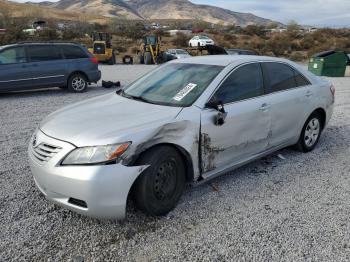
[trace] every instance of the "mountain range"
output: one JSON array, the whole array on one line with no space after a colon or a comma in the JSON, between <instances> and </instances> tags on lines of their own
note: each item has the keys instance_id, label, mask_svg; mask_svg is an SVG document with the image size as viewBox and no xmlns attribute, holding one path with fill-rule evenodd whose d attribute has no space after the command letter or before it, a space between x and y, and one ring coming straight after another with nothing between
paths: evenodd
<instances>
[{"instance_id":1,"label":"mountain range","mask_svg":"<svg viewBox=\"0 0 350 262\"><path fill-rule=\"evenodd\" d=\"M187 0L61 0L57 2L52 2L46 1L37 3L42 6L63 10L85 13L107 17L113 17L125 19L185 19L200 20L216 24L234 24L244 26L251 24L266 25L272 22L271 20L259 17L249 13L241 13L213 6L195 4Z\"/></svg>"}]
</instances>

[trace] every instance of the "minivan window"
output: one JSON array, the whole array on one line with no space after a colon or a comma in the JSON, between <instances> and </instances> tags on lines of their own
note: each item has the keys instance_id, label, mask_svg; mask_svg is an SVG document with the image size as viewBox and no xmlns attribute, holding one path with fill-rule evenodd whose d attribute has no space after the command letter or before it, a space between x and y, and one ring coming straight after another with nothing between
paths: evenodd
<instances>
[{"instance_id":1,"label":"minivan window","mask_svg":"<svg viewBox=\"0 0 350 262\"><path fill-rule=\"evenodd\" d=\"M8 48L0 51L0 64L7 64L24 63L27 61L25 51L23 47L14 47L12 48Z\"/></svg>"},{"instance_id":2,"label":"minivan window","mask_svg":"<svg viewBox=\"0 0 350 262\"><path fill-rule=\"evenodd\" d=\"M61 47L63 51L64 57L67 59L75 59L88 58L88 56L80 47L71 45L72 46L66 45L68 46L61 46Z\"/></svg>"},{"instance_id":3,"label":"minivan window","mask_svg":"<svg viewBox=\"0 0 350 262\"><path fill-rule=\"evenodd\" d=\"M310 85L311 84L299 71L295 70L294 69L296 83L298 87Z\"/></svg>"},{"instance_id":4,"label":"minivan window","mask_svg":"<svg viewBox=\"0 0 350 262\"><path fill-rule=\"evenodd\" d=\"M224 82L217 91L215 95L215 99L225 104L247 99L252 98L259 96L263 94L263 80L261 68L260 64L256 63L242 66L233 72Z\"/></svg>"},{"instance_id":5,"label":"minivan window","mask_svg":"<svg viewBox=\"0 0 350 262\"><path fill-rule=\"evenodd\" d=\"M281 63L277 63L269 62L268 63L264 63L262 64L264 69L264 74L267 78L267 82L269 83L267 86L267 92L270 93L281 91L294 88L296 87L296 83L293 69L287 65Z\"/></svg>"},{"instance_id":6,"label":"minivan window","mask_svg":"<svg viewBox=\"0 0 350 262\"><path fill-rule=\"evenodd\" d=\"M29 57L31 62L39 62L57 60L62 59L61 55L59 51L55 46L49 45L38 45L36 46L29 46L27 49L28 55Z\"/></svg>"}]
</instances>

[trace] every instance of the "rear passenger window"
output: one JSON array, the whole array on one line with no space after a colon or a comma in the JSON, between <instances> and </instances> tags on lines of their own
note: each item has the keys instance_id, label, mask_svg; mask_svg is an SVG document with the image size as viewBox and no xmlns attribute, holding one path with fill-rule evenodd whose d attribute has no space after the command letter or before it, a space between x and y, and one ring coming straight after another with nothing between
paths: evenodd
<instances>
[{"instance_id":1,"label":"rear passenger window","mask_svg":"<svg viewBox=\"0 0 350 262\"><path fill-rule=\"evenodd\" d=\"M299 71L295 70L294 69L296 83L298 87L302 86L306 86L311 84Z\"/></svg>"},{"instance_id":2,"label":"rear passenger window","mask_svg":"<svg viewBox=\"0 0 350 262\"><path fill-rule=\"evenodd\" d=\"M296 83L294 74L294 70L290 67L284 64L280 63L263 63L264 72L264 76L267 78L266 81L268 83L266 87L268 93L271 93L286 90L291 89L296 87Z\"/></svg>"},{"instance_id":3,"label":"rear passenger window","mask_svg":"<svg viewBox=\"0 0 350 262\"><path fill-rule=\"evenodd\" d=\"M33 62L39 62L46 61L57 60L62 59L59 49L54 46L51 46L39 45L37 46L31 46L27 49L28 51L28 56L30 57L30 61Z\"/></svg>"},{"instance_id":4,"label":"rear passenger window","mask_svg":"<svg viewBox=\"0 0 350 262\"><path fill-rule=\"evenodd\" d=\"M238 101L256 97L263 94L263 80L261 68L260 64L256 63L243 66L234 71L224 82L220 87L214 97L225 104Z\"/></svg>"},{"instance_id":5,"label":"rear passenger window","mask_svg":"<svg viewBox=\"0 0 350 262\"><path fill-rule=\"evenodd\" d=\"M75 59L88 58L88 56L80 47L76 46L62 46L63 53L65 58L68 59Z\"/></svg>"}]
</instances>

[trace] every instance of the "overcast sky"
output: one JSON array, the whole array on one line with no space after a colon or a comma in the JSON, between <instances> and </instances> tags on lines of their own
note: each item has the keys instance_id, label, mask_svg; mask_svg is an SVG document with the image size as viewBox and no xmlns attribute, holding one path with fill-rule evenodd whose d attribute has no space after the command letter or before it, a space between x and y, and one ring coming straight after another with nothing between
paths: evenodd
<instances>
[{"instance_id":1,"label":"overcast sky","mask_svg":"<svg viewBox=\"0 0 350 262\"><path fill-rule=\"evenodd\" d=\"M286 23L288 23L290 20L294 20L301 24L307 25L332 26L343 26L350 27L350 0L266 0L191 0L192 2L200 4L208 4L223 7L235 11L252 13L256 15ZM20 2L25 2L29 0L16 0ZM30 0L37 2L44 1L42 0Z\"/></svg>"},{"instance_id":2,"label":"overcast sky","mask_svg":"<svg viewBox=\"0 0 350 262\"><path fill-rule=\"evenodd\" d=\"M235 11L252 13L256 15L286 23L287 23L291 20L294 20L301 24L310 25L344 26L350 27L350 0L270 0L266 1L262 0L190 0L194 3L216 5Z\"/></svg>"}]
</instances>

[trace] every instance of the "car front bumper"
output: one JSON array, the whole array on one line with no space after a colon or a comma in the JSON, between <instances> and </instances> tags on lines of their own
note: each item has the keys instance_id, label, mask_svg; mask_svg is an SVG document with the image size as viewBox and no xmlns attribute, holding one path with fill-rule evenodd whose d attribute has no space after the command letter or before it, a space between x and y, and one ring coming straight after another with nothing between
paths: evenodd
<instances>
[{"instance_id":1,"label":"car front bumper","mask_svg":"<svg viewBox=\"0 0 350 262\"><path fill-rule=\"evenodd\" d=\"M43 161L37 158L37 154L34 150L33 143L33 138L29 146L29 160L30 166L36 185L45 196L51 201L78 213L96 218L124 220L126 213L126 204L128 195L132 185L136 179L148 166L127 167L121 164L117 164L98 166L61 166L60 162L67 154L75 148L73 145L47 136L39 130L35 136L37 147L43 144L48 145L53 145L60 149L48 160Z\"/></svg>"}]
</instances>

